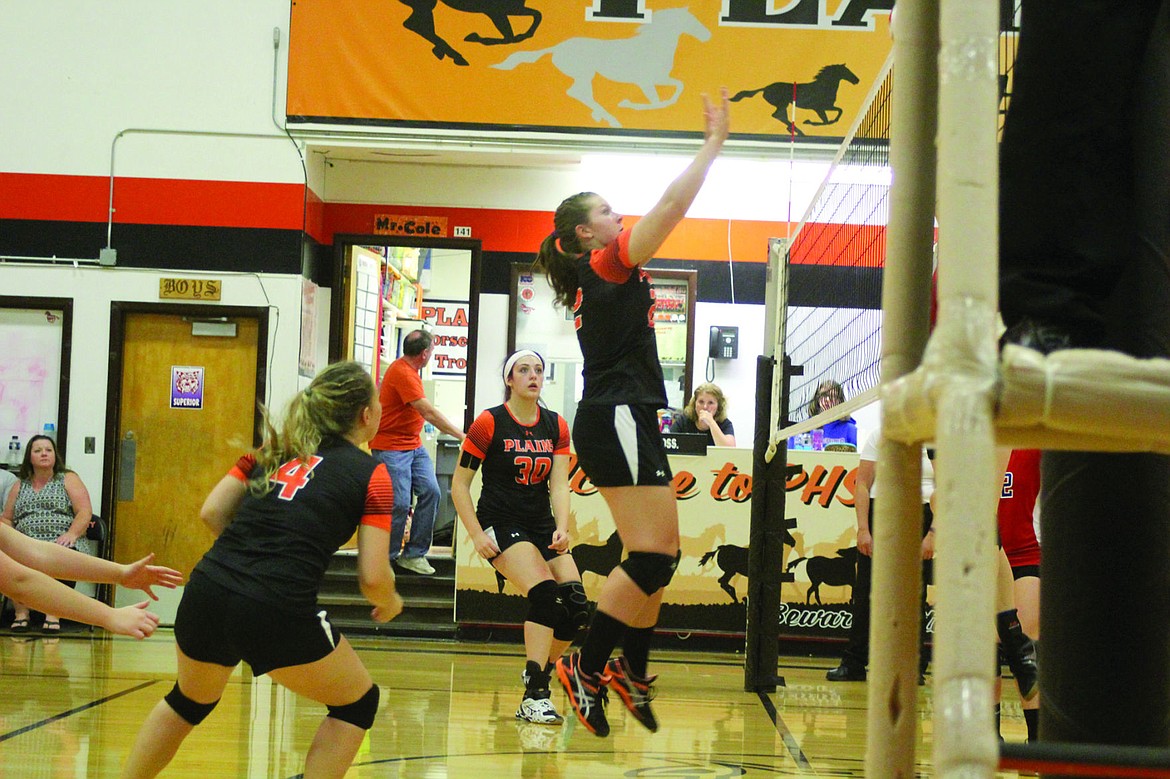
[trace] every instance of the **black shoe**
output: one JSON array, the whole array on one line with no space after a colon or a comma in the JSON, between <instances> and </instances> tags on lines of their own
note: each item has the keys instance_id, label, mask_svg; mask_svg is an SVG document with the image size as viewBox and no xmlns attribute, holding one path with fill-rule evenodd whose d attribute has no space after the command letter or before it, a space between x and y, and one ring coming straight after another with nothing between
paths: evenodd
<instances>
[{"instance_id":1,"label":"black shoe","mask_svg":"<svg viewBox=\"0 0 1170 779\"><path fill-rule=\"evenodd\" d=\"M650 705L655 696L654 683L657 677L639 678L633 674L624 655L610 659L606 667L608 682L638 722L652 732L658 731L658 723Z\"/></svg>"},{"instance_id":2,"label":"black shoe","mask_svg":"<svg viewBox=\"0 0 1170 779\"><path fill-rule=\"evenodd\" d=\"M859 668L843 661L839 666L830 670L826 674L826 679L829 681L839 682L844 681L866 681L866 670L863 668Z\"/></svg>"},{"instance_id":3,"label":"black shoe","mask_svg":"<svg viewBox=\"0 0 1170 779\"><path fill-rule=\"evenodd\" d=\"M1000 348L1009 343L1033 350L1045 355L1061 350L1086 346L1075 342L1072 334L1059 326L1025 317L1007 329L1001 337L999 342Z\"/></svg>"},{"instance_id":4,"label":"black shoe","mask_svg":"<svg viewBox=\"0 0 1170 779\"><path fill-rule=\"evenodd\" d=\"M609 734L610 728L606 718L605 710L607 703L607 687L608 677L602 673L586 674L580 670L578 652L558 659L556 665L557 676L567 695L570 706L581 723L594 735L604 737Z\"/></svg>"}]
</instances>

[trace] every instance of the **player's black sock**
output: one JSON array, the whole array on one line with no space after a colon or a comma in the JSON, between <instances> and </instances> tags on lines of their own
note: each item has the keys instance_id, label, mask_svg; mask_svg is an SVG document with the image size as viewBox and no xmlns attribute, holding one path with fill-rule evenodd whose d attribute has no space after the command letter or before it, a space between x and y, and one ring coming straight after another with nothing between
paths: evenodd
<instances>
[{"instance_id":1,"label":"player's black sock","mask_svg":"<svg viewBox=\"0 0 1170 779\"><path fill-rule=\"evenodd\" d=\"M591 674L602 672L615 647L621 642L628 626L598 609L594 614L589 630L580 651L580 669L585 673Z\"/></svg>"},{"instance_id":2,"label":"player's black sock","mask_svg":"<svg viewBox=\"0 0 1170 779\"><path fill-rule=\"evenodd\" d=\"M529 660L527 660L524 674L524 678L526 685L526 691L547 690L549 686L549 675L547 671L542 669L539 663Z\"/></svg>"},{"instance_id":3,"label":"player's black sock","mask_svg":"<svg viewBox=\"0 0 1170 779\"><path fill-rule=\"evenodd\" d=\"M638 677L643 679L647 677L648 657L654 627L638 628L629 627L622 642L623 654L627 661L632 672Z\"/></svg>"},{"instance_id":4,"label":"player's black sock","mask_svg":"<svg viewBox=\"0 0 1170 779\"><path fill-rule=\"evenodd\" d=\"M1029 743L1034 743L1038 741L1038 721L1039 709L1024 709L1023 714L1025 719L1027 730L1027 738Z\"/></svg>"}]
</instances>

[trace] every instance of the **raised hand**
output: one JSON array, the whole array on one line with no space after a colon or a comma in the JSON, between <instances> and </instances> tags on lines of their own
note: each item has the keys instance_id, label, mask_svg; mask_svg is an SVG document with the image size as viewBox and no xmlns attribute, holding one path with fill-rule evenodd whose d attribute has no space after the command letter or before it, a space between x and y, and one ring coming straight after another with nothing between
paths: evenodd
<instances>
[{"instance_id":1,"label":"raised hand","mask_svg":"<svg viewBox=\"0 0 1170 779\"><path fill-rule=\"evenodd\" d=\"M721 144L729 136L729 127L730 111L727 87L721 87L718 102L713 103L705 94L702 96L704 121L704 133L706 140L715 141Z\"/></svg>"},{"instance_id":2,"label":"raised hand","mask_svg":"<svg viewBox=\"0 0 1170 779\"><path fill-rule=\"evenodd\" d=\"M158 600L150 588L157 586L173 589L183 582L182 574L176 570L161 566L150 565L154 558L152 553L133 563L123 566L124 571L117 584L122 586L143 591L153 600Z\"/></svg>"}]
</instances>

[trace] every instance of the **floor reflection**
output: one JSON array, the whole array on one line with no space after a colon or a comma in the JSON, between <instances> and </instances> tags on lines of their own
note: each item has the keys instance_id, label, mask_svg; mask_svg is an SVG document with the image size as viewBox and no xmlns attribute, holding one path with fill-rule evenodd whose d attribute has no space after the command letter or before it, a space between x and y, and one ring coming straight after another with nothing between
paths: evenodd
<instances>
[{"instance_id":1,"label":"floor reflection","mask_svg":"<svg viewBox=\"0 0 1170 779\"><path fill-rule=\"evenodd\" d=\"M347 776L351 779L496 779L606 779L610 777L746 777L861 776L864 752L865 684L831 684L822 680L829 661L797 661L782 670L789 684L766 696L743 692L742 658L731 654L657 653L651 670L660 674L655 710L663 727L654 735L640 727L615 696L608 707L612 736L601 740L577 725L558 689L553 701L568 718L563 726L535 725L513 717L520 700L523 659L520 646L359 639L353 642L383 692L378 716ZM0 775L8 779L114 779L143 718L173 684L174 648L169 631L143 642L84 635L53 641L0 639ZM243 669L234 675L216 711L190 736L164 777L225 776L280 779L299 776L308 747L324 713L323 708ZM929 758L929 722L923 722L922 756ZM929 688L924 689L919 711L929 714Z\"/></svg>"}]
</instances>

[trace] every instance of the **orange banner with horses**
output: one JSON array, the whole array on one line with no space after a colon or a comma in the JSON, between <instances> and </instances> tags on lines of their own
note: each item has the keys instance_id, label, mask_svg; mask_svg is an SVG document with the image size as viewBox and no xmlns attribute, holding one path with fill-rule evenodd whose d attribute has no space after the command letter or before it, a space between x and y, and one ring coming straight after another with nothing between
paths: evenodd
<instances>
[{"instance_id":1,"label":"orange banner with horses","mask_svg":"<svg viewBox=\"0 0 1170 779\"><path fill-rule=\"evenodd\" d=\"M894 0L434 0L298 0L292 5L287 110L289 122L427 127L470 127L492 130L566 130L623 134L695 133L699 128L699 95L726 86L734 98L733 131L740 136L842 137L859 110L889 51L889 12Z\"/></svg>"}]
</instances>

